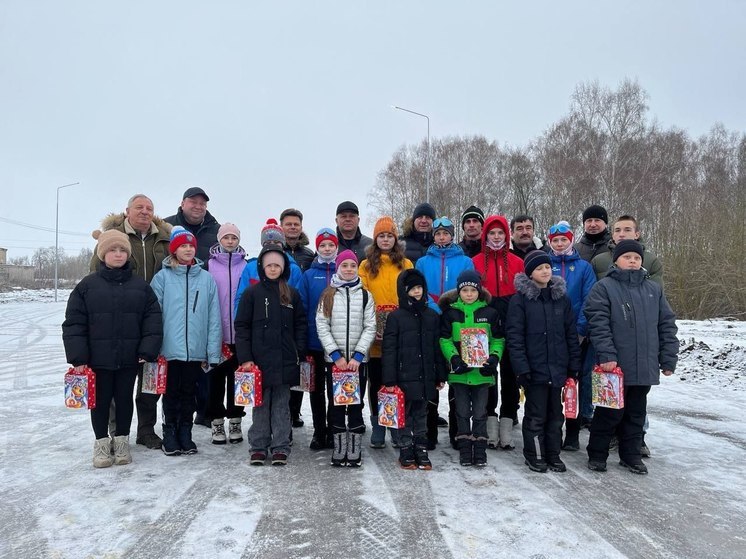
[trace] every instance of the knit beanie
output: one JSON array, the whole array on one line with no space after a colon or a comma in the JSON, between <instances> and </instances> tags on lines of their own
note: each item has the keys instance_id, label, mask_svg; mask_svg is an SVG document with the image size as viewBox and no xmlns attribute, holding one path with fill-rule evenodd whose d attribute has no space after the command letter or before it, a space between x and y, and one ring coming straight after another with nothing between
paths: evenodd
<instances>
[{"instance_id":1,"label":"knit beanie","mask_svg":"<svg viewBox=\"0 0 746 559\"><path fill-rule=\"evenodd\" d=\"M336 268L338 269L343 261L348 260L353 260L357 265L358 261L358 258L352 250L347 249L338 254L336 258L335 263Z\"/></svg>"},{"instance_id":2,"label":"knit beanie","mask_svg":"<svg viewBox=\"0 0 746 559\"><path fill-rule=\"evenodd\" d=\"M542 250L533 250L527 254L524 260L524 268L526 276L530 278L535 269L542 264L549 264L551 267L551 261L549 255Z\"/></svg>"},{"instance_id":3,"label":"knit beanie","mask_svg":"<svg viewBox=\"0 0 746 559\"><path fill-rule=\"evenodd\" d=\"M470 218L477 218L483 226L485 218L483 211L479 208L475 206L471 206L462 213L461 219L461 224L462 229L465 221Z\"/></svg>"},{"instance_id":4,"label":"knit beanie","mask_svg":"<svg viewBox=\"0 0 746 559\"><path fill-rule=\"evenodd\" d=\"M240 241L241 236L238 228L235 224L229 223L225 223L219 228L217 236L218 242L225 236L229 234L235 235L238 239Z\"/></svg>"},{"instance_id":5,"label":"knit beanie","mask_svg":"<svg viewBox=\"0 0 746 559\"><path fill-rule=\"evenodd\" d=\"M378 235L384 232L390 232L394 237L398 237L397 228L392 218L388 216L383 216L376 221L373 232L373 238L376 239Z\"/></svg>"},{"instance_id":6,"label":"knit beanie","mask_svg":"<svg viewBox=\"0 0 746 559\"><path fill-rule=\"evenodd\" d=\"M574 237L570 224L566 221L561 221L556 224L550 227L548 234L548 240L551 242L552 239L559 236L563 236L569 239L572 244Z\"/></svg>"},{"instance_id":7,"label":"knit beanie","mask_svg":"<svg viewBox=\"0 0 746 559\"><path fill-rule=\"evenodd\" d=\"M183 244L188 244L196 248L197 246L196 240L194 236L191 232L180 226L174 226L171 232L170 238L169 251L171 254L175 254L176 250Z\"/></svg>"},{"instance_id":8,"label":"knit beanie","mask_svg":"<svg viewBox=\"0 0 746 559\"><path fill-rule=\"evenodd\" d=\"M427 216L434 220L436 219L436 214L435 210L431 204L427 203L422 203L417 205L412 215L413 219L416 219L421 216Z\"/></svg>"},{"instance_id":9,"label":"knit beanie","mask_svg":"<svg viewBox=\"0 0 746 559\"><path fill-rule=\"evenodd\" d=\"M480 274L473 270L464 270L458 275L457 280L457 290L459 293L463 287L469 286L473 287L481 292L482 282Z\"/></svg>"},{"instance_id":10,"label":"knit beanie","mask_svg":"<svg viewBox=\"0 0 746 559\"><path fill-rule=\"evenodd\" d=\"M262 269L271 263L280 265L283 271L285 268L285 257L283 253L279 248L275 249L270 241L269 246L262 249L259 258Z\"/></svg>"},{"instance_id":11,"label":"knit beanie","mask_svg":"<svg viewBox=\"0 0 746 559\"><path fill-rule=\"evenodd\" d=\"M601 219L604 223L608 224L608 216L607 212L605 208L599 205L591 205L583 211L582 218L583 222L591 218Z\"/></svg>"},{"instance_id":12,"label":"knit beanie","mask_svg":"<svg viewBox=\"0 0 746 559\"><path fill-rule=\"evenodd\" d=\"M335 231L329 228L321 228L316 235L315 244L317 251L320 244L324 241L328 240L333 242L335 246L339 246L338 238L337 237Z\"/></svg>"},{"instance_id":13,"label":"knit beanie","mask_svg":"<svg viewBox=\"0 0 746 559\"><path fill-rule=\"evenodd\" d=\"M618 243L616 245L613 251L612 256L613 262L616 262L617 259L624 254L630 252L636 252L641 258L645 257L643 256L644 250L642 244L635 240L629 239L625 239L627 240L622 240Z\"/></svg>"},{"instance_id":14,"label":"knit beanie","mask_svg":"<svg viewBox=\"0 0 746 559\"><path fill-rule=\"evenodd\" d=\"M451 236L453 238L455 234L454 224L446 217L444 216L436 220L437 226L434 225L433 231L433 235L439 230L443 230L448 232Z\"/></svg>"},{"instance_id":15,"label":"knit beanie","mask_svg":"<svg viewBox=\"0 0 746 559\"><path fill-rule=\"evenodd\" d=\"M260 240L262 247L264 247L268 244L274 243L284 245L285 243L285 236L283 230L278 224L277 220L273 218L269 218L261 231Z\"/></svg>"},{"instance_id":16,"label":"knit beanie","mask_svg":"<svg viewBox=\"0 0 746 559\"><path fill-rule=\"evenodd\" d=\"M98 244L96 248L96 256L102 261L104 261L105 254L114 247L119 247L125 250L129 258L131 255L131 245L128 236L124 233L115 229L111 229L103 232L97 230L93 232L93 237L98 240Z\"/></svg>"}]
</instances>

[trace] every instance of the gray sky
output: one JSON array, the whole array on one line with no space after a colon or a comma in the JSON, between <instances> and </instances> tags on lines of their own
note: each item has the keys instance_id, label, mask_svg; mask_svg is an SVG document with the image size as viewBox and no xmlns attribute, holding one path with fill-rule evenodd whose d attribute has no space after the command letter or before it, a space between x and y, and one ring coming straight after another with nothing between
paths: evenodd
<instances>
[{"instance_id":1,"label":"gray sky","mask_svg":"<svg viewBox=\"0 0 746 559\"><path fill-rule=\"evenodd\" d=\"M333 226L335 204L349 198L360 205L364 221L372 217L365 206L376 176L399 146L424 139L426 120L389 108L393 103L431 116L431 137L480 134L504 144L525 144L567 113L571 93L578 82L596 79L613 88L625 77L637 78L650 97L650 113L663 127L677 126L698 137L718 121L734 131L746 131L745 1L587 2L516 2L388 1L362 2L130 1L126 2L5 0L0 5L0 175L3 195L0 217L54 229L56 186L78 181L82 184L60 192L60 230L89 233L109 211L122 211L131 193L149 193L162 218L175 212L186 186L201 185L212 198L208 208L220 222L231 221L241 227L244 247L256 249L261 225L289 205L303 210L310 238L321 226ZM0 221L0 246L9 248L9 257L32 253L35 247L54 245L54 234ZM90 237L60 235L60 245L70 253L95 244Z\"/></svg>"}]
</instances>

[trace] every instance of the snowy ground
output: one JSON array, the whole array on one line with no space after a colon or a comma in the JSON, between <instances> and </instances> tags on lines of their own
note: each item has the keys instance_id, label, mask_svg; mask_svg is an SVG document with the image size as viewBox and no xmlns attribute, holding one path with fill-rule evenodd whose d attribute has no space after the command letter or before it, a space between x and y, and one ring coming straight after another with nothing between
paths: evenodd
<instances>
[{"instance_id":1,"label":"snowy ground","mask_svg":"<svg viewBox=\"0 0 746 559\"><path fill-rule=\"evenodd\" d=\"M328 466L329 454L309 451L310 426L295 431L295 445L287 468L249 468L246 443L223 447L210 445L208 428L194 427L199 454L189 457L169 457L133 444L134 464L95 471L91 465L93 435L87 413L62 407L62 378L66 365L59 331L68 291L61 291L58 304L48 292L43 298L26 292L0 298L0 386L7 396L0 413L5 428L0 433L0 556L13 558L70 557L346 557L476 557L583 558L650 557L746 557L746 436L742 425L746 403L746 322L679 322L683 354L679 372L652 390L649 402L651 427L647 439L655 455L647 461L651 475L638 477L617 466L610 456L608 474L587 471L585 452L562 453L570 469L565 473L532 474L524 465L519 451L490 451L486 470L459 468L456 454L446 443L430 454L436 468L430 473L397 469L395 450L365 451L363 469L339 471Z\"/></svg>"}]
</instances>

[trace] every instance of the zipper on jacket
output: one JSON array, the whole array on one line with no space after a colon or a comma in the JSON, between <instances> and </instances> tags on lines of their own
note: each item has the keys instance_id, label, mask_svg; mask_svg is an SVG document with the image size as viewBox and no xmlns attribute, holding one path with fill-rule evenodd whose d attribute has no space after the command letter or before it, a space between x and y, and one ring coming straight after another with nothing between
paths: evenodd
<instances>
[{"instance_id":1,"label":"zipper on jacket","mask_svg":"<svg viewBox=\"0 0 746 559\"><path fill-rule=\"evenodd\" d=\"M145 237L141 236L141 240L143 257L143 279L147 279L148 275L147 274L147 257L146 252Z\"/></svg>"},{"instance_id":2,"label":"zipper on jacket","mask_svg":"<svg viewBox=\"0 0 746 559\"><path fill-rule=\"evenodd\" d=\"M200 293L199 290L197 290L194 301L193 306L193 313L196 313L196 308L198 300L199 294Z\"/></svg>"},{"instance_id":3,"label":"zipper on jacket","mask_svg":"<svg viewBox=\"0 0 746 559\"><path fill-rule=\"evenodd\" d=\"M186 361L189 361L189 355L188 332L189 317L188 310L189 288L189 274L191 265L187 265L186 270L186 293L185 316L185 335L186 357Z\"/></svg>"},{"instance_id":4,"label":"zipper on jacket","mask_svg":"<svg viewBox=\"0 0 746 559\"><path fill-rule=\"evenodd\" d=\"M345 288L347 304L346 311L346 354L345 359L349 360L351 358L350 347L350 295L349 288Z\"/></svg>"},{"instance_id":5,"label":"zipper on jacket","mask_svg":"<svg viewBox=\"0 0 746 559\"><path fill-rule=\"evenodd\" d=\"M268 319L268 308L269 304L268 299L269 298L265 297L265 319Z\"/></svg>"},{"instance_id":6,"label":"zipper on jacket","mask_svg":"<svg viewBox=\"0 0 746 559\"><path fill-rule=\"evenodd\" d=\"M229 303L229 315L230 317L234 316L234 310L233 308L234 304L232 290L232 257L233 253L229 253L228 271L229 291L228 289ZM228 342L232 344L234 340L233 329L233 321L229 319L229 338Z\"/></svg>"},{"instance_id":7,"label":"zipper on jacket","mask_svg":"<svg viewBox=\"0 0 746 559\"><path fill-rule=\"evenodd\" d=\"M441 270L440 285L440 289L439 294L443 294L444 293L444 289L445 277L447 270L445 264L446 256L443 252L443 254L441 254Z\"/></svg>"}]
</instances>

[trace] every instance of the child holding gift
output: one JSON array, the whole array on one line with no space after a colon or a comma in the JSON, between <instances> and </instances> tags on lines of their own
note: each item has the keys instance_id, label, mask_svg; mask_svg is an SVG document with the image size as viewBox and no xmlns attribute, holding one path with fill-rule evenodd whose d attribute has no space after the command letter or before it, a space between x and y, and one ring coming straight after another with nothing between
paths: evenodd
<instances>
[{"instance_id":1,"label":"child holding gift","mask_svg":"<svg viewBox=\"0 0 746 559\"><path fill-rule=\"evenodd\" d=\"M342 370L358 371L360 378L360 397L364 399L367 361L367 354L374 339L376 330L374 299L364 288L359 278L357 256L350 250L343 250L335 260L336 272L332 275L330 285L321 295L315 317L318 337L324 349L327 366L327 390L330 403L328 414L328 420L334 443L331 465L357 467L361 465L361 444L365 427L362 413L363 403L344 406L333 404L331 375L333 365Z\"/></svg>"},{"instance_id":2,"label":"child holding gift","mask_svg":"<svg viewBox=\"0 0 746 559\"><path fill-rule=\"evenodd\" d=\"M95 435L93 466L99 468L132 463L128 438L133 412L133 389L140 362L156 360L162 341L161 311L155 293L143 279L133 274L129 260L131 249L130 241L125 233L112 229L99 234L96 254L99 260L99 266L96 272L85 277L73 290L68 301L62 332L67 360L79 373L89 366L96 375L96 407L91 410L91 421ZM113 440L114 458L110 455L111 441L108 434L109 410L112 398L115 402L116 428Z\"/></svg>"}]
</instances>

